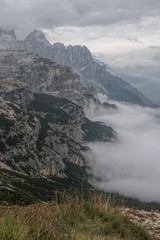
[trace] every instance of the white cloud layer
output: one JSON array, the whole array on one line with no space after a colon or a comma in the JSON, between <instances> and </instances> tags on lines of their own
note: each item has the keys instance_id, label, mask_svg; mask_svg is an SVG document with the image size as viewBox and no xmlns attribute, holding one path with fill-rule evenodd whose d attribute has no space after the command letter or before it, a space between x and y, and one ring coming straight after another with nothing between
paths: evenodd
<instances>
[{"instance_id":1,"label":"white cloud layer","mask_svg":"<svg viewBox=\"0 0 160 240\"><path fill-rule=\"evenodd\" d=\"M135 197L143 201L160 201L160 190L159 192L160 178L159 170L160 168L160 149L159 145L160 141L160 109L143 108L138 106L126 105L117 103L119 110L117 111L104 112L104 110L97 113L97 115L89 113L92 120L100 120L113 127L118 132L118 140L114 143L94 143L88 144L92 151L88 152L86 158L91 168L91 171L95 177L94 180L94 184L98 187L104 190L119 193L131 197Z\"/></svg>"}]
</instances>

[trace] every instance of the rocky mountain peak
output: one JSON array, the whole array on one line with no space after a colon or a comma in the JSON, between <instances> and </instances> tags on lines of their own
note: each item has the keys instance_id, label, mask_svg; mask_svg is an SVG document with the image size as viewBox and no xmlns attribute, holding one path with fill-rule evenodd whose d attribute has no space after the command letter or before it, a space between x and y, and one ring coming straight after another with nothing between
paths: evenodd
<instances>
[{"instance_id":1,"label":"rocky mountain peak","mask_svg":"<svg viewBox=\"0 0 160 240\"><path fill-rule=\"evenodd\" d=\"M49 46L51 45L47 39L46 38L45 34L40 30L35 29L35 30L28 35L25 39L25 43L33 43L31 44L35 43L43 45L47 45Z\"/></svg>"},{"instance_id":2,"label":"rocky mountain peak","mask_svg":"<svg viewBox=\"0 0 160 240\"><path fill-rule=\"evenodd\" d=\"M69 67L80 76L81 83L83 87L88 88L94 87L98 93L107 94L107 97L112 100L132 103L133 104L138 104L144 106L157 107L153 103L142 94L135 88L114 74L113 75L109 68L109 71L107 66L96 60L94 58L89 50L86 46L77 45L73 46L70 45L66 47L64 44L60 43L50 44L45 35L42 31L38 30L34 30L24 41L6 41L0 42L0 49L19 50L26 50L35 53L41 57L49 59L63 66Z\"/></svg>"},{"instance_id":3,"label":"rocky mountain peak","mask_svg":"<svg viewBox=\"0 0 160 240\"><path fill-rule=\"evenodd\" d=\"M94 60L93 59L91 53L87 47L85 46L78 45L72 46L73 45L65 46L64 45L64 44L57 42L59 43L54 43L52 47L51 52L49 57L53 60L62 65L71 67L75 71L79 74L79 70L85 65L85 66Z\"/></svg>"},{"instance_id":4,"label":"rocky mountain peak","mask_svg":"<svg viewBox=\"0 0 160 240\"><path fill-rule=\"evenodd\" d=\"M69 45L68 48L68 54L73 57L72 58L71 65L75 64L76 65L75 67L79 69L80 67L81 69L82 65L89 64L92 60L93 62L93 58L90 51L89 50L86 46L77 45L73 46Z\"/></svg>"},{"instance_id":5,"label":"rocky mountain peak","mask_svg":"<svg viewBox=\"0 0 160 240\"><path fill-rule=\"evenodd\" d=\"M76 46L69 45L67 48L71 51L71 49L74 53L76 50L76 52L80 52L82 56L84 54L89 56L92 57L90 50L85 46L83 45L84 46L80 45L74 45Z\"/></svg>"},{"instance_id":6,"label":"rocky mountain peak","mask_svg":"<svg viewBox=\"0 0 160 240\"><path fill-rule=\"evenodd\" d=\"M60 42L55 42L57 43L53 43L53 47L66 49L65 45L64 44Z\"/></svg>"}]
</instances>

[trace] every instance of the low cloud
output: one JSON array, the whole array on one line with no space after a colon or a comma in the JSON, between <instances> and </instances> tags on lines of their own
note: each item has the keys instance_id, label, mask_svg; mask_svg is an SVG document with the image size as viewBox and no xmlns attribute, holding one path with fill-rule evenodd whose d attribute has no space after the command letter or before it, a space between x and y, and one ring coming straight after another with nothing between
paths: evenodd
<instances>
[{"instance_id":1,"label":"low cloud","mask_svg":"<svg viewBox=\"0 0 160 240\"><path fill-rule=\"evenodd\" d=\"M92 179L95 186L106 191L116 192L130 197L134 197L144 201L160 201L160 190L159 192L160 176L159 172L160 166L160 149L159 145L160 139L160 110L141 107L116 103L118 106L118 111L108 111L110 112L99 111L96 116L90 112L90 118L93 120L100 120L113 127L119 135L115 143L90 143L89 146L91 150L86 154L86 158L94 178Z\"/></svg>"}]
</instances>

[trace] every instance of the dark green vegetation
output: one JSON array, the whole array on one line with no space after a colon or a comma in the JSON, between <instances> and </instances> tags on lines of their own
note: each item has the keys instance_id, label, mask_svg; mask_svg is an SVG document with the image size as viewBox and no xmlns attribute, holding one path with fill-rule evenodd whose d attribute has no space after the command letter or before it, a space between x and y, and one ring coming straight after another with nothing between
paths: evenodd
<instances>
[{"instance_id":1,"label":"dark green vegetation","mask_svg":"<svg viewBox=\"0 0 160 240\"><path fill-rule=\"evenodd\" d=\"M47 204L38 203L25 207L16 206L11 208L4 207L0 208L0 239L3 240L45 240L43 239L50 240L101 240L151 240L151 239L145 230L141 226L137 226L132 223L123 216L121 214L118 210L109 205L109 198L102 199L102 195L92 193L86 201L81 194L78 198L77 194L71 195L66 192L62 192L56 200Z\"/></svg>"},{"instance_id":2,"label":"dark green vegetation","mask_svg":"<svg viewBox=\"0 0 160 240\"><path fill-rule=\"evenodd\" d=\"M115 138L115 134L116 135L113 129L100 122L93 122L88 119L86 119L86 123L82 125L82 128L85 133L84 140L89 141L110 141L111 138Z\"/></svg>"},{"instance_id":3,"label":"dark green vegetation","mask_svg":"<svg viewBox=\"0 0 160 240\"><path fill-rule=\"evenodd\" d=\"M5 146L4 142L0 141L0 152L5 153L6 149L6 144Z\"/></svg>"},{"instance_id":4,"label":"dark green vegetation","mask_svg":"<svg viewBox=\"0 0 160 240\"><path fill-rule=\"evenodd\" d=\"M35 99L29 103L28 107L28 111L30 111L43 112L47 114L45 118L54 123L65 124L66 124L70 123L68 122L73 120L73 118L70 114L63 110L64 109L68 109L70 106L71 105L75 107L77 112L79 110L77 109L82 109L81 107L75 104L74 104L68 100L67 99L59 98L49 95L45 94L34 94Z\"/></svg>"},{"instance_id":5,"label":"dark green vegetation","mask_svg":"<svg viewBox=\"0 0 160 240\"><path fill-rule=\"evenodd\" d=\"M29 176L17 173L18 172L9 171L4 169L0 169L0 180L1 184L0 193L0 202L14 204L20 204L24 205L32 203L40 200L43 201L48 201L52 200L55 196L57 192L63 192L64 190L77 189L77 191L81 191L83 189L84 193L87 194L88 190L92 188L88 181L88 175L84 167L80 167L75 164L67 162L64 172L66 174L66 178L61 178L52 176L48 176L48 178L36 178Z\"/></svg>"},{"instance_id":6,"label":"dark green vegetation","mask_svg":"<svg viewBox=\"0 0 160 240\"><path fill-rule=\"evenodd\" d=\"M14 126L14 121L11 120L7 118L4 114L0 114L0 127L5 128L7 131L10 127Z\"/></svg>"},{"instance_id":7,"label":"dark green vegetation","mask_svg":"<svg viewBox=\"0 0 160 240\"><path fill-rule=\"evenodd\" d=\"M62 109L69 109L72 104L72 108L73 107L73 103L66 99L56 97L44 94L34 94L35 98L34 100L29 103L28 107L28 111L44 112L46 114L44 119L40 118L39 117L41 124L41 129L37 143L37 149L42 151L42 147L44 143L45 137L47 136L47 132L50 128L48 124L49 122L51 123L66 124L73 124L75 121L72 116L72 112L69 111L67 112ZM93 122L86 118L86 123L82 125L82 129L85 133L84 140L89 141L109 141L110 139L115 137L115 133L113 129L99 122ZM80 106L74 104L75 112L77 112L82 109Z\"/></svg>"},{"instance_id":8,"label":"dark green vegetation","mask_svg":"<svg viewBox=\"0 0 160 240\"><path fill-rule=\"evenodd\" d=\"M20 133L22 134L18 134L13 137L8 137L6 143L6 144L10 146L17 146L17 144L21 142L23 138L24 134Z\"/></svg>"},{"instance_id":9,"label":"dark green vegetation","mask_svg":"<svg viewBox=\"0 0 160 240\"><path fill-rule=\"evenodd\" d=\"M21 109L19 109L19 108L15 106L16 105L12 103L8 103L8 106L12 108L16 114L20 114L21 113Z\"/></svg>"},{"instance_id":10,"label":"dark green vegetation","mask_svg":"<svg viewBox=\"0 0 160 240\"><path fill-rule=\"evenodd\" d=\"M47 122L46 119L44 119L40 118L41 127L38 138L37 143L37 149L38 151L42 151L42 148L44 144L45 139L47 136L47 132L50 128L48 124L48 120Z\"/></svg>"},{"instance_id":11,"label":"dark green vegetation","mask_svg":"<svg viewBox=\"0 0 160 240\"><path fill-rule=\"evenodd\" d=\"M69 110L68 110L71 106L75 113L80 109L82 108L77 105L73 104L73 103L66 99L59 98L52 96L44 94L34 94L35 99L31 101L28 105L28 112L33 112L33 111L37 113L36 117L39 119L41 126L41 130L40 130L37 142L37 149L38 151L42 151L42 147L44 146L45 139L47 136L47 131L51 129L49 125L49 123L53 124L66 125L76 123L76 121L72 116L72 111L70 114ZM45 113L45 117L44 115L43 119L39 113ZM65 143L63 138L62 137L61 142L62 143L63 142ZM53 134L55 134L59 135L58 131ZM67 112L62 109L67 109L68 112Z\"/></svg>"},{"instance_id":12,"label":"dark green vegetation","mask_svg":"<svg viewBox=\"0 0 160 240\"><path fill-rule=\"evenodd\" d=\"M47 179L41 178L35 178L10 171L6 170L0 170L0 180L3 183L0 189L0 203L7 204L14 204L27 205L39 201L48 201L59 198L60 194L65 191L70 193L79 195L83 194L84 199L88 199L90 191L94 188L88 183L88 176L84 168L82 168L77 165L68 162L65 171L67 178L60 178L51 176ZM135 199L128 198L114 194L111 194L111 202L116 206L124 206L133 208L138 209L142 209L150 211L151 210L160 210L160 204L155 202L149 203L144 203L139 201ZM104 199L109 195L103 193Z\"/></svg>"},{"instance_id":13,"label":"dark green vegetation","mask_svg":"<svg viewBox=\"0 0 160 240\"><path fill-rule=\"evenodd\" d=\"M118 109L116 105L115 104L111 104L107 102L104 102L103 105L104 108L111 109Z\"/></svg>"}]
</instances>

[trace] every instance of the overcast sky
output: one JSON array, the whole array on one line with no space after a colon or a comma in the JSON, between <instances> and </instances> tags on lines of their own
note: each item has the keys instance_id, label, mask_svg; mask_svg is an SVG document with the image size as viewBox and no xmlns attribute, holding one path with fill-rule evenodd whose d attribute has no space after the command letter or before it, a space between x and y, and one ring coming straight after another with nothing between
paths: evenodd
<instances>
[{"instance_id":1,"label":"overcast sky","mask_svg":"<svg viewBox=\"0 0 160 240\"><path fill-rule=\"evenodd\" d=\"M29 0L25 1L21 0L0 0L0 23L3 25L8 25L16 28L19 37L23 37L27 33L35 28L40 28L45 30L48 34L49 40L53 42L60 41L73 44L85 44L94 52L111 52L115 53L120 52L127 51L131 49L138 49L144 46L159 44L160 28L159 30L160 22L160 0L136 0L132 1L124 0L74 0Z\"/></svg>"},{"instance_id":2,"label":"overcast sky","mask_svg":"<svg viewBox=\"0 0 160 240\"><path fill-rule=\"evenodd\" d=\"M44 0L0 0L0 23L2 26L10 26L16 29L17 38L23 38L28 34L35 29L42 29L46 34L46 36L51 43L58 42L62 42L67 45L71 44L74 45L78 44L87 46L95 56L107 63L116 73L141 91L156 104L160 104L160 82L159 78L160 74L160 48L152 49L147 47L153 46L160 47L160 4L160 0L136 0L132 1L128 0Z\"/></svg>"}]
</instances>

